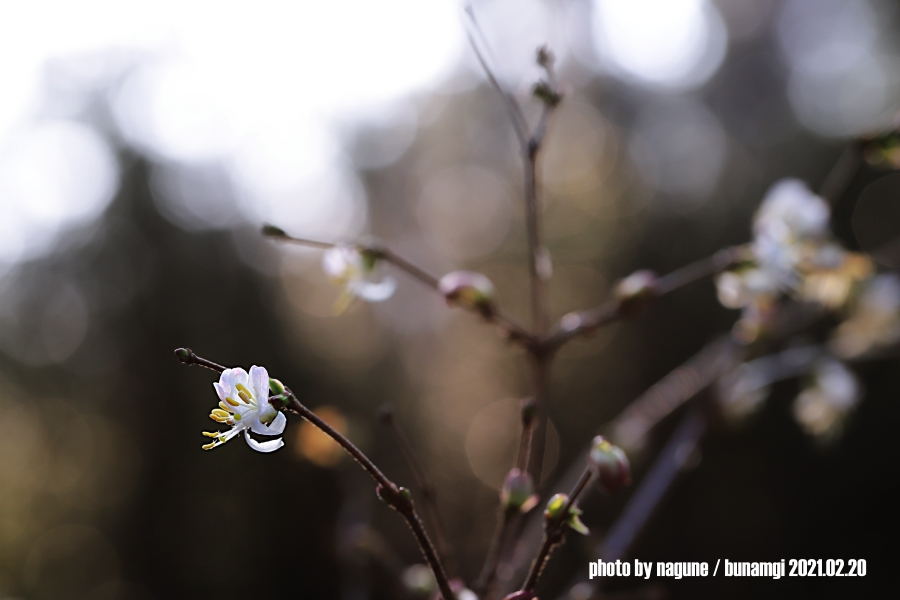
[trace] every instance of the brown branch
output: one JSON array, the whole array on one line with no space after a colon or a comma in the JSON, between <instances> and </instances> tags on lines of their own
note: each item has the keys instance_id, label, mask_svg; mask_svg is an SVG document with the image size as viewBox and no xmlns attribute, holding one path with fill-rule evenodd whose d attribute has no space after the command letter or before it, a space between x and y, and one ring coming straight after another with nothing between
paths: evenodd
<instances>
[{"instance_id":1,"label":"brown branch","mask_svg":"<svg viewBox=\"0 0 900 600\"><path fill-rule=\"evenodd\" d=\"M574 505L581 493L585 490L593 475L593 470L589 464L584 470L570 493L557 519L547 518L545 524L545 532L543 540L524 583L522 587L523 591L532 592L554 549L564 541L569 513L569 509Z\"/></svg>"},{"instance_id":2,"label":"brown branch","mask_svg":"<svg viewBox=\"0 0 900 600\"><path fill-rule=\"evenodd\" d=\"M596 308L566 315L544 341L542 347L545 352L554 352L576 337L590 334L624 316L622 302L617 299L611 299ZM746 246L736 246L721 250L717 253L684 266L658 278L654 292L654 298L658 298L707 277L715 275L725 270L744 256L746 252Z\"/></svg>"},{"instance_id":3,"label":"brown branch","mask_svg":"<svg viewBox=\"0 0 900 600\"><path fill-rule=\"evenodd\" d=\"M300 415L330 437L349 453L354 459L373 479L377 483L376 492L382 500L402 515L416 538L424 557L433 571L436 581L444 600L455 600L455 596L449 583L449 579L437 552L416 512L411 493L405 488L398 486L385 476L379 468L358 448L348 439L323 420L311 410L303 405L289 388L285 387L283 395L273 396L270 402L277 398L283 410L289 410ZM219 372L225 371L225 367L199 357L189 349L181 348L175 351L176 357L185 364L203 366Z\"/></svg>"},{"instance_id":4,"label":"brown branch","mask_svg":"<svg viewBox=\"0 0 900 600\"><path fill-rule=\"evenodd\" d=\"M382 247L353 244L358 251L370 253L398 268L430 288L438 291L439 279L413 264L390 249ZM488 321L498 326L506 338L521 345L527 349L537 345L537 340L520 324L513 318L496 308L488 313L483 312L473 308L470 312L475 312ZM338 244L291 236L280 229L270 226L263 226L263 234L279 241L320 249L329 249L334 247Z\"/></svg>"},{"instance_id":5,"label":"brown branch","mask_svg":"<svg viewBox=\"0 0 900 600\"><path fill-rule=\"evenodd\" d=\"M424 508L434 532L438 547L447 564L448 571L451 571L450 565L456 562L452 558L444 527L437 504L436 489L434 485L428 477L408 438L396 419L391 405L384 405L380 411L381 419L391 433L422 495Z\"/></svg>"}]
</instances>

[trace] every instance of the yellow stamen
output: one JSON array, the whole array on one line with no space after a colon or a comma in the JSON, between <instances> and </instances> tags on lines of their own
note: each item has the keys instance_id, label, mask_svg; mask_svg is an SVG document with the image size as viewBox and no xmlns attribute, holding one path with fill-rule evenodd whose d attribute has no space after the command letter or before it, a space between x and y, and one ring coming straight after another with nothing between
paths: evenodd
<instances>
[{"instance_id":1,"label":"yellow stamen","mask_svg":"<svg viewBox=\"0 0 900 600\"><path fill-rule=\"evenodd\" d=\"M225 417L222 417L216 414L212 413L209 415L211 419L220 423L226 423L229 419Z\"/></svg>"},{"instance_id":2,"label":"yellow stamen","mask_svg":"<svg viewBox=\"0 0 900 600\"><path fill-rule=\"evenodd\" d=\"M211 442L211 443L203 445L202 448L202 449L207 450L209 450L216 446L216 444L215 442Z\"/></svg>"},{"instance_id":3,"label":"yellow stamen","mask_svg":"<svg viewBox=\"0 0 900 600\"><path fill-rule=\"evenodd\" d=\"M219 403L219 407L227 412L231 412L231 407L223 402L220 401Z\"/></svg>"},{"instance_id":4,"label":"yellow stamen","mask_svg":"<svg viewBox=\"0 0 900 600\"><path fill-rule=\"evenodd\" d=\"M247 393L245 391L241 390L238 394L238 395L242 401L243 400L245 403L250 404L251 402L251 396Z\"/></svg>"},{"instance_id":5,"label":"yellow stamen","mask_svg":"<svg viewBox=\"0 0 900 600\"><path fill-rule=\"evenodd\" d=\"M226 419L230 417L230 413L224 410L216 408L217 409L213 409L211 414L219 416Z\"/></svg>"},{"instance_id":6,"label":"yellow stamen","mask_svg":"<svg viewBox=\"0 0 900 600\"><path fill-rule=\"evenodd\" d=\"M225 402L232 406L239 406L240 404L239 402L230 397L226 397Z\"/></svg>"},{"instance_id":7,"label":"yellow stamen","mask_svg":"<svg viewBox=\"0 0 900 600\"><path fill-rule=\"evenodd\" d=\"M216 432L204 432L206 431L200 433L205 436L211 438L218 438L220 433Z\"/></svg>"},{"instance_id":8,"label":"yellow stamen","mask_svg":"<svg viewBox=\"0 0 900 600\"><path fill-rule=\"evenodd\" d=\"M235 387L239 392L243 392L247 394L251 399L253 396L252 392L242 384L238 383Z\"/></svg>"}]
</instances>

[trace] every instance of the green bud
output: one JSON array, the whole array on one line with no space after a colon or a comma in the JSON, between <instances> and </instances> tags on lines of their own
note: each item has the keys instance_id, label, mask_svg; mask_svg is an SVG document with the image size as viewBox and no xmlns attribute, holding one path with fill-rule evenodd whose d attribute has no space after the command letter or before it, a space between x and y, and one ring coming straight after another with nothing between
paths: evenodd
<instances>
[{"instance_id":1,"label":"green bud","mask_svg":"<svg viewBox=\"0 0 900 600\"><path fill-rule=\"evenodd\" d=\"M560 493L553 496L548 502L544 515L548 520L557 520L562 518L564 508L568 500L568 495L566 494Z\"/></svg>"},{"instance_id":2,"label":"green bud","mask_svg":"<svg viewBox=\"0 0 900 600\"><path fill-rule=\"evenodd\" d=\"M269 387L272 392L277 395L285 393L285 388L283 384L278 380L273 378L269 378Z\"/></svg>"},{"instance_id":3,"label":"green bud","mask_svg":"<svg viewBox=\"0 0 900 600\"><path fill-rule=\"evenodd\" d=\"M402 487L401 486L398 490L399 494L401 498L407 501L409 501L412 499L412 495L409 489Z\"/></svg>"},{"instance_id":4,"label":"green bud","mask_svg":"<svg viewBox=\"0 0 900 600\"><path fill-rule=\"evenodd\" d=\"M192 350L188 348L179 348L175 350L175 355L178 360L183 363L191 363L193 354Z\"/></svg>"},{"instance_id":5,"label":"green bud","mask_svg":"<svg viewBox=\"0 0 900 600\"><path fill-rule=\"evenodd\" d=\"M549 107L554 107L560 103L562 99L562 95L555 91L549 83L545 81L539 81L533 88L532 92L533 96Z\"/></svg>"},{"instance_id":6,"label":"green bud","mask_svg":"<svg viewBox=\"0 0 900 600\"><path fill-rule=\"evenodd\" d=\"M582 511L573 505L569 511L569 515L566 522L569 527L575 531L583 535L589 535L589 530L579 518L582 513Z\"/></svg>"}]
</instances>

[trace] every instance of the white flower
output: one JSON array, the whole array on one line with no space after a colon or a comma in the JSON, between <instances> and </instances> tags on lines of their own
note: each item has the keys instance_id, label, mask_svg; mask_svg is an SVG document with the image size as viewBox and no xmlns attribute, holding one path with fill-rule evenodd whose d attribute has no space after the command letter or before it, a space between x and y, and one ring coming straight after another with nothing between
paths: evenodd
<instances>
[{"instance_id":1,"label":"white flower","mask_svg":"<svg viewBox=\"0 0 900 600\"><path fill-rule=\"evenodd\" d=\"M396 281L393 277L385 276L379 281L371 281L378 262L376 258L362 253L354 246L343 244L339 244L326 251L323 256L323 268L326 274L337 284L344 288L344 292L336 305L338 312L342 312L348 308L355 297L371 302L380 302L389 298L394 292L396 288Z\"/></svg>"},{"instance_id":2,"label":"white flower","mask_svg":"<svg viewBox=\"0 0 900 600\"><path fill-rule=\"evenodd\" d=\"M800 180L788 178L780 180L769 189L756 214L754 221L754 232L757 237L770 236L784 243L792 243L799 240L818 237L826 234L830 216L829 206L823 199L816 195Z\"/></svg>"},{"instance_id":3,"label":"white flower","mask_svg":"<svg viewBox=\"0 0 900 600\"><path fill-rule=\"evenodd\" d=\"M242 368L227 369L221 373L220 380L213 384L220 400L219 407L211 411L210 418L217 422L232 426L231 430L226 432L203 432L203 435L215 439L211 443L204 445L203 449L208 450L220 445L242 432L251 448L261 452L271 452L285 445L281 438L264 442L258 442L249 435L251 431L258 434L271 436L280 435L285 428L286 420L284 414L275 409L268 401L269 379L266 369L259 366L252 366L249 374Z\"/></svg>"},{"instance_id":4,"label":"white flower","mask_svg":"<svg viewBox=\"0 0 900 600\"><path fill-rule=\"evenodd\" d=\"M825 359L818 362L813 371L813 383L799 394L794 403L794 414L797 420L808 433L817 436L831 435L838 432L843 419L858 403L861 393L860 386L855 376L840 362L832 359Z\"/></svg>"}]
</instances>

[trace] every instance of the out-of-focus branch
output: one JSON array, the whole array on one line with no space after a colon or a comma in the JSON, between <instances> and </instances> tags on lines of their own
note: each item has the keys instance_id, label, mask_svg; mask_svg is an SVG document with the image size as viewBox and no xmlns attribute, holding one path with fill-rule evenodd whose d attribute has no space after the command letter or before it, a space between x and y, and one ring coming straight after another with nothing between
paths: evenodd
<instances>
[{"instance_id":1,"label":"out-of-focus branch","mask_svg":"<svg viewBox=\"0 0 900 600\"><path fill-rule=\"evenodd\" d=\"M541 345L545 352L553 352L576 337L593 333L598 329L615 321L623 316L623 302L618 299L612 299L593 309L567 314ZM704 278L718 274L742 258L746 254L747 246L737 246L723 249L713 255L691 263L657 279L653 297L660 297Z\"/></svg>"},{"instance_id":2,"label":"out-of-focus branch","mask_svg":"<svg viewBox=\"0 0 900 600\"><path fill-rule=\"evenodd\" d=\"M439 279L420 268L391 250L380 246L375 247L359 244L354 244L358 251L371 254L393 265L434 290L438 291ZM488 313L477 311L479 315L498 326L506 338L523 346L527 349L537 346L536 338L513 318L496 308ZM334 248L338 244L292 236L277 227L267 225L262 228L263 234L276 240L289 243L320 249Z\"/></svg>"},{"instance_id":3,"label":"out-of-focus branch","mask_svg":"<svg viewBox=\"0 0 900 600\"><path fill-rule=\"evenodd\" d=\"M382 407L380 411L381 420L390 431L422 495L424 509L433 529L438 547L447 564L448 571L454 571L451 567L455 562L452 557L437 503L436 488L428 477L409 440L395 418L393 406L388 404Z\"/></svg>"},{"instance_id":4,"label":"out-of-focus branch","mask_svg":"<svg viewBox=\"0 0 900 600\"><path fill-rule=\"evenodd\" d=\"M666 375L627 406L612 422L610 437L616 442L627 448L640 447L649 431L659 422L712 383L736 362L737 344L727 335L708 343L696 354Z\"/></svg>"},{"instance_id":5,"label":"out-of-focus branch","mask_svg":"<svg viewBox=\"0 0 900 600\"><path fill-rule=\"evenodd\" d=\"M833 206L839 202L844 195L859 172L864 163L863 151L865 146L865 140L858 139L851 142L840 155L825 177L819 188L818 194Z\"/></svg>"},{"instance_id":6,"label":"out-of-focus branch","mask_svg":"<svg viewBox=\"0 0 900 600\"><path fill-rule=\"evenodd\" d=\"M528 143L527 122L521 109L511 93L507 92L488 65L485 57L479 48L479 40L476 40L476 35L486 47L486 39L476 19L471 5L467 5L464 9L469 19L470 27L467 31L467 37L479 63L491 84L503 100L505 107L518 140L524 148Z\"/></svg>"}]
</instances>

